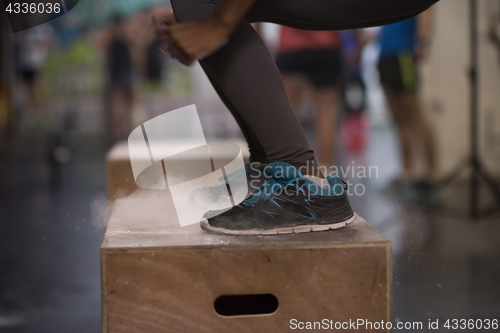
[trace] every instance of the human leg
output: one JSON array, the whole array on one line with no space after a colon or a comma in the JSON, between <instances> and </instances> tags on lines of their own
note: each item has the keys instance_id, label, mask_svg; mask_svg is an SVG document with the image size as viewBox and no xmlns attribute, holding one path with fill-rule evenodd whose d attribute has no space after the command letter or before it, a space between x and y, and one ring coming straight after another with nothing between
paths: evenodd
<instances>
[{"instance_id":1,"label":"human leg","mask_svg":"<svg viewBox=\"0 0 500 333\"><path fill-rule=\"evenodd\" d=\"M320 165L328 167L334 163L335 153L335 143L337 124L337 118L339 110L340 92L337 87L331 86L333 87L327 87L317 88L314 93L317 115L316 113L315 127L316 141L318 156L318 160Z\"/></svg>"},{"instance_id":2,"label":"human leg","mask_svg":"<svg viewBox=\"0 0 500 333\"><path fill-rule=\"evenodd\" d=\"M241 119L240 123L250 127L266 153L269 161L286 161L297 167L311 165L310 170L316 169L316 161L297 120L291 112L291 107L273 61L260 38L247 22L242 21L234 31L228 43L213 54L200 61L205 70L220 87L219 93L223 93L223 100L229 100ZM309 29L336 29L350 27L358 27L401 20L416 14L433 4L437 0L424 0L408 2L402 2L398 0L388 0L380 1L375 4L372 0L335 1L327 0L286 0L266 1L262 0L257 2L247 15L249 19L257 21L271 21ZM172 5L178 22L198 21L209 17L217 5L217 1L197 0L173 0Z\"/></svg>"},{"instance_id":3,"label":"human leg","mask_svg":"<svg viewBox=\"0 0 500 333\"><path fill-rule=\"evenodd\" d=\"M205 71L209 80L217 93L225 105L232 114L240 128L246 140L248 145L251 158L251 162L253 162L265 165L269 163L266 153L263 148L259 141L251 129L245 122L234 106L229 99L224 93L220 85L215 80L208 71ZM203 69L203 64L201 64L201 65Z\"/></svg>"},{"instance_id":4,"label":"human leg","mask_svg":"<svg viewBox=\"0 0 500 333\"><path fill-rule=\"evenodd\" d=\"M434 131L430 123L422 110L420 101L416 92L405 94L403 102L408 114L409 121L412 125L413 134L422 140L423 144L426 167L425 181L434 182L437 180L436 152Z\"/></svg>"},{"instance_id":5,"label":"human leg","mask_svg":"<svg viewBox=\"0 0 500 333\"><path fill-rule=\"evenodd\" d=\"M318 186L304 178L296 169L305 166L311 171L317 167L314 155L294 114L279 74L273 60L261 39L246 21L241 21L231 36L227 44L200 61L206 72L219 87L225 99L229 101L243 121L244 125L251 129L264 149L270 162L272 180L267 185L270 191L255 195L220 216L229 220L227 227L237 229L262 228L271 233L276 231L297 232L324 230L330 228L330 222L336 227L344 225L353 219L354 215L346 197L345 185L338 179L328 178L332 189L327 194ZM289 6L299 9L312 5L310 1L300 0L300 7L290 6L292 2L281 2L279 17L287 19L284 23L297 27L326 30L372 25L376 22L395 22L416 14L423 9L422 3L431 4L432 0L418 1L417 11L412 10L415 0L405 7L405 2L392 0L380 1L380 6L385 8L388 3L397 8L391 8L390 13L374 10L375 2L366 0L332 1L322 0L314 3L326 5L334 2L333 12L323 17L315 16L326 8L319 8L296 21L292 14L286 15ZM173 0L172 4L178 22L198 21L207 18L217 6L216 2L197 0ZM310 194L320 194L319 201L313 200L304 201L298 206L279 212L270 211L274 196L274 184L295 191L290 196L295 199L302 199ZM318 204L317 208L334 207L335 211L320 216L305 208L313 203ZM258 207L251 211L258 215L252 227L248 227L249 216L239 214L246 209L242 207ZM319 204L321 198L326 196L333 200L341 196L346 199L343 205ZM202 225L213 227L218 223L210 217ZM285 169L291 171L291 175L281 176L275 169ZM342 213L338 219L324 223L323 219L331 219L333 214ZM350 23L344 20L341 25L331 23L349 16ZM313 215L296 214L296 208ZM261 1L256 5L265 3L276 5L274 1ZM337 184L342 190L338 193L334 193ZM371 14L375 12L384 15L380 18ZM263 220L267 213L271 222ZM297 185L307 185L307 191ZM341 4L351 4L346 7ZM329 19L323 22L323 18Z\"/></svg>"},{"instance_id":6,"label":"human leg","mask_svg":"<svg viewBox=\"0 0 500 333\"><path fill-rule=\"evenodd\" d=\"M397 130L400 141L401 151L403 162L403 168L400 174L400 178L404 180L411 178L412 166L412 156L411 133L412 128L411 120L408 116L408 112L404 98L403 93L395 92L391 86L384 85L384 90L388 104L390 110Z\"/></svg>"},{"instance_id":7,"label":"human leg","mask_svg":"<svg viewBox=\"0 0 500 333\"><path fill-rule=\"evenodd\" d=\"M109 135L112 142L115 142L122 139L123 131L123 118L122 113L125 106L123 102L123 96L121 88L116 86L109 87L108 103L108 125Z\"/></svg>"},{"instance_id":8,"label":"human leg","mask_svg":"<svg viewBox=\"0 0 500 333\"><path fill-rule=\"evenodd\" d=\"M307 82L303 79L307 79L307 74L305 70L310 62L310 58L307 50L297 50L299 51L279 52L276 57L276 64L281 74L284 85L292 107L300 121L300 115L299 108L304 99L307 92Z\"/></svg>"},{"instance_id":9,"label":"human leg","mask_svg":"<svg viewBox=\"0 0 500 333\"><path fill-rule=\"evenodd\" d=\"M296 75L288 73L282 73L282 77L285 88L292 107L295 112L298 119L300 120L299 108L303 100L304 90L304 86L301 81Z\"/></svg>"},{"instance_id":10,"label":"human leg","mask_svg":"<svg viewBox=\"0 0 500 333\"><path fill-rule=\"evenodd\" d=\"M336 143L335 144L337 125L337 120L339 112L341 97L341 93L340 89L342 72L342 55L340 49L320 49L310 51L314 57L309 67L308 72L314 87L314 96L317 114L315 131L319 162L323 166L328 167L334 162Z\"/></svg>"},{"instance_id":11,"label":"human leg","mask_svg":"<svg viewBox=\"0 0 500 333\"><path fill-rule=\"evenodd\" d=\"M269 161L285 161L296 167L308 167L313 171L317 165L313 152L310 147L290 104L278 70L274 61L262 40L248 22L242 21L235 30L227 44L216 52L199 61L207 74L218 87L218 92L222 97L223 101L229 101L231 105L230 109L237 117L241 117L241 123L253 133L265 152ZM213 2L194 0L173 0L172 4L176 18L179 22L200 20L210 16L217 4Z\"/></svg>"}]
</instances>

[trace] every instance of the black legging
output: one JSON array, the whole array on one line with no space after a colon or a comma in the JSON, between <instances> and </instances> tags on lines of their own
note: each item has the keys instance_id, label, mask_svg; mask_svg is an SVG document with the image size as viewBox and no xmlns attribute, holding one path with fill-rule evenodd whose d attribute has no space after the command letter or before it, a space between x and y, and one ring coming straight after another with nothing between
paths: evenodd
<instances>
[{"instance_id":1,"label":"black legging","mask_svg":"<svg viewBox=\"0 0 500 333\"><path fill-rule=\"evenodd\" d=\"M258 0L235 30L227 44L211 55L199 61L202 67L218 94L238 123L249 145L250 152L254 161L262 163L285 161L298 168L307 166L311 172L318 168L314 153L307 141L303 131L289 102L280 74L270 53L261 39L249 22L271 22L306 30L335 30L359 28L394 23L414 16L428 8L439 0ZM216 9L217 0L171 0L177 22L198 21L207 18Z\"/></svg>"}]
</instances>

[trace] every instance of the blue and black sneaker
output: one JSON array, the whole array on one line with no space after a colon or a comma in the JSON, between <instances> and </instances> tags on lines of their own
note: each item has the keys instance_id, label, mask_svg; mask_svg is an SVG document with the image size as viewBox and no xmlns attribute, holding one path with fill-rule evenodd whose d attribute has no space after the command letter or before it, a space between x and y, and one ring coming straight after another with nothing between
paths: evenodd
<instances>
[{"instance_id":1,"label":"blue and black sneaker","mask_svg":"<svg viewBox=\"0 0 500 333\"><path fill-rule=\"evenodd\" d=\"M275 162L268 165L265 169L266 175L272 178L261 186L244 201L219 215L213 211L207 212L201 222L201 226L204 230L233 235L269 235L299 233L315 231L322 231L341 228L354 221L355 215L348 201L346 184L339 177L326 177L330 186L326 188L320 186L308 179L299 171L288 163L282 162Z\"/></svg>"}]
</instances>

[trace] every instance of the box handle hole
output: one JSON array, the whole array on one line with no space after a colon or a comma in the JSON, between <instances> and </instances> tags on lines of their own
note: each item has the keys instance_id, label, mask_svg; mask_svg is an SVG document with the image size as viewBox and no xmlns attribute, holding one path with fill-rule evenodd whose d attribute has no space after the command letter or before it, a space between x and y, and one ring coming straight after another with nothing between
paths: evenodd
<instances>
[{"instance_id":1,"label":"box handle hole","mask_svg":"<svg viewBox=\"0 0 500 333\"><path fill-rule=\"evenodd\" d=\"M214 308L217 313L222 316L237 316L256 315L273 314L277 309L279 303L277 298L271 294L255 294L251 295L223 295L217 298L214 303Z\"/></svg>"}]
</instances>

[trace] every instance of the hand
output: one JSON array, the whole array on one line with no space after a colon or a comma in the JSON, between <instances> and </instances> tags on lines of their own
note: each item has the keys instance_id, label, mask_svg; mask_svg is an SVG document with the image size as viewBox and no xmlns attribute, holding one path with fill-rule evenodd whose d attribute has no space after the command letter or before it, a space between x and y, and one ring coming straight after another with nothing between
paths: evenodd
<instances>
[{"instance_id":1,"label":"hand","mask_svg":"<svg viewBox=\"0 0 500 333\"><path fill-rule=\"evenodd\" d=\"M172 9L163 9L161 10L155 10L152 14L152 19L153 29L155 30L157 38L160 42L167 41L168 37L167 32L169 25L175 23L175 17Z\"/></svg>"},{"instance_id":2,"label":"hand","mask_svg":"<svg viewBox=\"0 0 500 333\"><path fill-rule=\"evenodd\" d=\"M179 59L184 65L189 65L197 59L201 59L213 53L226 44L232 29L219 23L217 19L211 17L203 21L182 23L173 24L169 26L167 33L171 41L184 56L184 59Z\"/></svg>"},{"instance_id":3,"label":"hand","mask_svg":"<svg viewBox=\"0 0 500 333\"><path fill-rule=\"evenodd\" d=\"M155 30L157 39L160 41L160 49L161 51L169 53L173 59L178 59L182 63L186 65L188 61L186 56L171 39L169 34L169 30L170 26L176 22L174 14L171 8L170 9L155 11L152 18L154 31Z\"/></svg>"},{"instance_id":4,"label":"hand","mask_svg":"<svg viewBox=\"0 0 500 333\"><path fill-rule=\"evenodd\" d=\"M176 23L172 9L158 11L153 14L153 24L157 37L161 44L161 50L170 54L172 58L177 59L183 64L188 66L196 60L204 57L214 52L226 43L232 29L221 24L218 20L213 17L198 22Z\"/></svg>"},{"instance_id":5,"label":"hand","mask_svg":"<svg viewBox=\"0 0 500 333\"><path fill-rule=\"evenodd\" d=\"M157 39L160 41L160 49L164 52L168 52L173 59L178 59L183 63L187 58L172 41L169 35L169 27L175 23L175 17L172 9L166 9L164 10L160 10L153 12L152 18L153 28L155 31Z\"/></svg>"}]
</instances>

